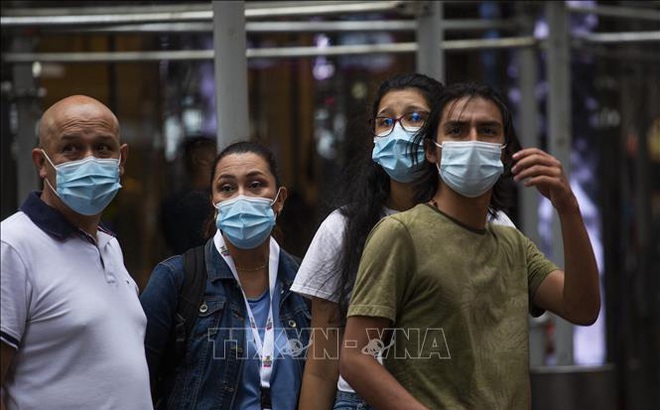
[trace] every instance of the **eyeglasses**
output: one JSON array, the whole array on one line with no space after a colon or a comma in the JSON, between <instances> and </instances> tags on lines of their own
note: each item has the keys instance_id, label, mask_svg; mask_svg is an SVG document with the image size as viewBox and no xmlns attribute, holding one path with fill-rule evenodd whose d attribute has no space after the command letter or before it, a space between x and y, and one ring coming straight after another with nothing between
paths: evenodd
<instances>
[{"instance_id":1,"label":"eyeglasses","mask_svg":"<svg viewBox=\"0 0 660 410\"><path fill-rule=\"evenodd\" d=\"M386 137L392 132L397 122L399 122L404 130L410 132L418 131L419 128L423 126L429 113L424 111L411 111L397 118L382 116L375 117L369 121L371 125L371 131L374 136L381 137Z\"/></svg>"}]
</instances>

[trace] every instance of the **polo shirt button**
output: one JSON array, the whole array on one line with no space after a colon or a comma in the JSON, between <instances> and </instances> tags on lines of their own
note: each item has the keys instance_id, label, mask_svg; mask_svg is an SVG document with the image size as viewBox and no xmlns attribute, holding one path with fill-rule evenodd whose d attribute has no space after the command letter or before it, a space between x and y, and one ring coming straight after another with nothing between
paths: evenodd
<instances>
[{"instance_id":1,"label":"polo shirt button","mask_svg":"<svg viewBox=\"0 0 660 410\"><path fill-rule=\"evenodd\" d=\"M202 313L206 313L208 311L208 307L206 303L207 302L203 302L201 306L199 308L199 312Z\"/></svg>"},{"instance_id":2,"label":"polo shirt button","mask_svg":"<svg viewBox=\"0 0 660 410\"><path fill-rule=\"evenodd\" d=\"M295 328L297 325L295 321L293 320L289 320L288 323L290 327Z\"/></svg>"}]
</instances>

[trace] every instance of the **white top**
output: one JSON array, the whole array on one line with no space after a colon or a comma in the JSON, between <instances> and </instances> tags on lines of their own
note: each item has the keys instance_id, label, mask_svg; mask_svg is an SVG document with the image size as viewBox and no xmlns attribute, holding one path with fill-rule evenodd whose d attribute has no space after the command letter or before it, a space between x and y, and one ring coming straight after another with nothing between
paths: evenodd
<instances>
[{"instance_id":1,"label":"white top","mask_svg":"<svg viewBox=\"0 0 660 410\"><path fill-rule=\"evenodd\" d=\"M336 292L339 285L339 261L337 255L341 255L344 232L346 228L346 220L339 210L335 210L322 222L313 239L301 264L293 284L291 290L307 297L316 297L336 303L339 301ZM490 222L500 225L516 227L505 213L499 211L495 218L489 217ZM355 392L340 375L337 388L344 392ZM387 208L383 208L386 216L397 213L397 211Z\"/></svg>"},{"instance_id":2,"label":"white top","mask_svg":"<svg viewBox=\"0 0 660 410\"><path fill-rule=\"evenodd\" d=\"M4 394L8 409L128 409L143 410L152 408L148 370L145 357L144 342L146 319L138 299L138 288L124 267L122 254L117 240L109 234L98 231L98 246L80 231L60 238L46 233L23 212L18 212L1 222L0 340L16 349L11 367L5 379Z\"/></svg>"}]
</instances>

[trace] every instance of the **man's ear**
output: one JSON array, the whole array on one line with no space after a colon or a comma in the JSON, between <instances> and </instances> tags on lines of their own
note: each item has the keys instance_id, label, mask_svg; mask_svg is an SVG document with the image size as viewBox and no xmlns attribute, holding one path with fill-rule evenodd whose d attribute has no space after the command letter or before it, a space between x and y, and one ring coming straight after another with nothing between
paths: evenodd
<instances>
[{"instance_id":1,"label":"man's ear","mask_svg":"<svg viewBox=\"0 0 660 410\"><path fill-rule=\"evenodd\" d=\"M120 150L121 155L119 167L120 169L120 176L124 176L123 175L125 168L125 164L128 157L128 153L129 149L128 150L128 146L125 142L125 144L121 145Z\"/></svg>"},{"instance_id":2,"label":"man's ear","mask_svg":"<svg viewBox=\"0 0 660 410\"><path fill-rule=\"evenodd\" d=\"M279 189L279 194L276 201L273 205L273 207L276 217L278 217L282 211L288 194L287 189L283 186L282 185Z\"/></svg>"},{"instance_id":3,"label":"man's ear","mask_svg":"<svg viewBox=\"0 0 660 410\"><path fill-rule=\"evenodd\" d=\"M431 163L438 163L439 161L438 155L439 148L431 141L427 139L424 141L425 147L425 152L426 160Z\"/></svg>"},{"instance_id":4,"label":"man's ear","mask_svg":"<svg viewBox=\"0 0 660 410\"><path fill-rule=\"evenodd\" d=\"M32 160L36 167L38 172L39 178L42 179L46 178L46 171L47 161L45 157L41 148L34 148L31 153Z\"/></svg>"}]
</instances>

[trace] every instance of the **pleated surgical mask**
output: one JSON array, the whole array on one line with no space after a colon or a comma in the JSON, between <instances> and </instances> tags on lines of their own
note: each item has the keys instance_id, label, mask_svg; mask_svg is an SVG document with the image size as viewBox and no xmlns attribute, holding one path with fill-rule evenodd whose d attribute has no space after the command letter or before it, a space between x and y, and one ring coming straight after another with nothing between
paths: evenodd
<instances>
[{"instance_id":1,"label":"pleated surgical mask","mask_svg":"<svg viewBox=\"0 0 660 410\"><path fill-rule=\"evenodd\" d=\"M372 157L373 161L380 165L390 177L397 182L408 183L416 179L418 171L424 163L425 157L423 146L415 144L412 148L418 162L414 163L410 153L410 148L413 143L413 138L420 128L412 129L404 129L400 124L396 124L393 130L387 136L376 136L374 139L374 147L372 153Z\"/></svg>"},{"instance_id":2,"label":"pleated surgical mask","mask_svg":"<svg viewBox=\"0 0 660 410\"><path fill-rule=\"evenodd\" d=\"M80 214L90 216L102 212L112 200L121 187L119 169L120 159L102 159L94 157L87 157L81 160L65 162L56 166L42 149L44 156L56 171L56 185L55 189L47 179L45 181L60 199L70 208Z\"/></svg>"},{"instance_id":3,"label":"pleated surgical mask","mask_svg":"<svg viewBox=\"0 0 660 410\"><path fill-rule=\"evenodd\" d=\"M443 182L460 195L470 198L481 196L493 187L503 172L504 168L501 158L502 151L506 145L479 141L447 141L441 144L435 143L436 146L442 150L440 165L436 164L440 176Z\"/></svg>"},{"instance_id":4,"label":"pleated surgical mask","mask_svg":"<svg viewBox=\"0 0 660 410\"><path fill-rule=\"evenodd\" d=\"M240 195L234 198L219 202L215 206L218 211L216 219L216 226L233 245L240 249L253 249L260 245L269 237L272 230L275 225L275 215L272 206L276 201L279 196L280 190L279 190L274 200L268 198Z\"/></svg>"}]
</instances>

